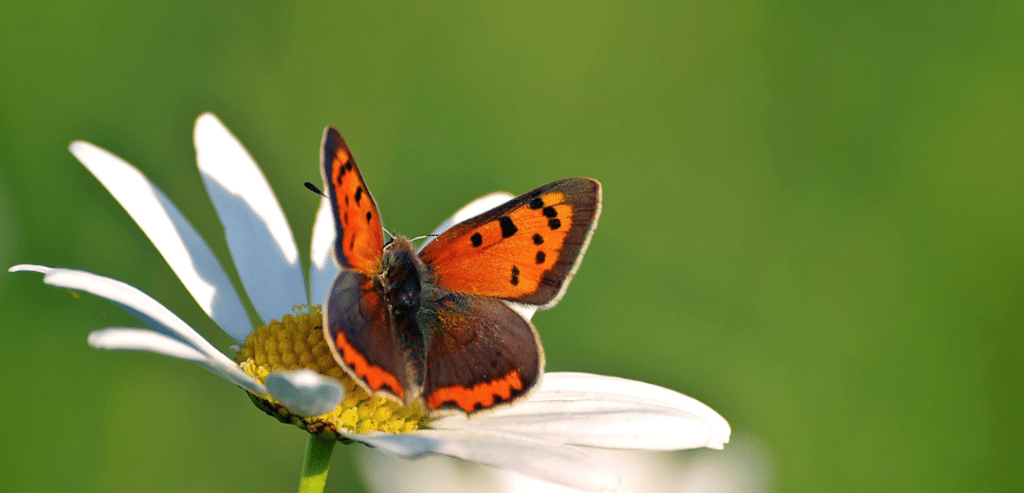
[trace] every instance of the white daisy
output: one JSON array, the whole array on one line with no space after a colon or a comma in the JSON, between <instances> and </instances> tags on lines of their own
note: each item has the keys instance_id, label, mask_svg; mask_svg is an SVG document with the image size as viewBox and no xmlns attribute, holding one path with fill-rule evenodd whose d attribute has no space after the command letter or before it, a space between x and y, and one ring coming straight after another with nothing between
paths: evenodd
<instances>
[{"instance_id":1,"label":"white daisy","mask_svg":"<svg viewBox=\"0 0 1024 493\"><path fill-rule=\"evenodd\" d=\"M209 247L169 199L137 169L113 154L86 142L76 140L69 148L135 220L203 310L241 346L236 361L223 354L163 305L135 288L117 280L82 271L33 265L15 265L9 270L42 272L46 284L88 292L116 303L142 321L148 328L109 327L92 332L87 341L96 348L148 351L195 362L248 392L258 407L282 420L296 424L319 436L360 442L395 456L410 459L436 454L454 457L590 491L614 490L619 484L619 475L578 446L651 450L674 450L700 447L721 448L729 441L730 426L719 414L693 398L654 385L613 377L576 373L547 373L539 386L523 401L485 414L429 419L417 409L401 408L386 399L370 397L348 380L326 349L320 330L319 306L338 270L330 256L334 235L328 203L322 199L312 234L309 298L293 234L273 192L252 157L213 114L199 116L194 133L198 165L207 190L225 230L228 246L247 295L265 325L254 330L239 296ZM491 194L468 204L434 233L510 199L508 194Z\"/></svg>"}]
</instances>

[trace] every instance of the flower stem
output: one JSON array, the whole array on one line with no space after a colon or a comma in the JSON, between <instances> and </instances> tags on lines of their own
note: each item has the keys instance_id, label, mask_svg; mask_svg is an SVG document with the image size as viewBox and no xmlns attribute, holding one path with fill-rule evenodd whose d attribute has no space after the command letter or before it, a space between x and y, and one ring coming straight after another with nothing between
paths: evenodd
<instances>
[{"instance_id":1,"label":"flower stem","mask_svg":"<svg viewBox=\"0 0 1024 493\"><path fill-rule=\"evenodd\" d=\"M323 493L330 465L330 460L336 440L319 434L309 434L298 493Z\"/></svg>"}]
</instances>

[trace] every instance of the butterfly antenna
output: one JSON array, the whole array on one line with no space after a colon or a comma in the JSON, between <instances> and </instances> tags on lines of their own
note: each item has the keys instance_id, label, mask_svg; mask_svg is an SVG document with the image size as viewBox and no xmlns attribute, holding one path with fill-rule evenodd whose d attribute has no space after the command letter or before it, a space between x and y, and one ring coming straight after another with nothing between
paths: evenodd
<instances>
[{"instance_id":1,"label":"butterfly antenna","mask_svg":"<svg viewBox=\"0 0 1024 493\"><path fill-rule=\"evenodd\" d=\"M395 235L385 228L382 227L382 230L391 237L391 239L392 241L395 237Z\"/></svg>"},{"instance_id":2,"label":"butterfly antenna","mask_svg":"<svg viewBox=\"0 0 1024 493\"><path fill-rule=\"evenodd\" d=\"M306 181L308 182L304 182L304 186L312 192L325 198L327 198L327 196L315 185L310 182Z\"/></svg>"},{"instance_id":3,"label":"butterfly antenna","mask_svg":"<svg viewBox=\"0 0 1024 493\"><path fill-rule=\"evenodd\" d=\"M413 242L426 238L431 237L435 237L440 236L437 234L428 234L426 235L422 235L411 239L409 240Z\"/></svg>"}]
</instances>

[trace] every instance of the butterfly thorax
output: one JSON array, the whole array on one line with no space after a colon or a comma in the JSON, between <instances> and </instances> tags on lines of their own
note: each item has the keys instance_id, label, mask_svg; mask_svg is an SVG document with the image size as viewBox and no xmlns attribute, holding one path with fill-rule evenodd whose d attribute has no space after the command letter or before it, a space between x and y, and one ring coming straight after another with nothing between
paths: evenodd
<instances>
[{"instance_id":1,"label":"butterfly thorax","mask_svg":"<svg viewBox=\"0 0 1024 493\"><path fill-rule=\"evenodd\" d=\"M430 276L428 269L418 257L412 244L405 236L397 236L393 241L386 245L382 254L380 271L375 280L384 293L396 322L401 318L415 318L415 312L419 309L422 286L421 281Z\"/></svg>"},{"instance_id":2,"label":"butterfly thorax","mask_svg":"<svg viewBox=\"0 0 1024 493\"><path fill-rule=\"evenodd\" d=\"M432 276L429 269L418 256L414 247L410 240L403 236L397 236L383 249L380 271L374 278L374 282L383 293L393 322L408 363L409 373L413 381L419 384L422 380L422 363L424 356L424 335L418 322L425 292L431 290L427 287Z\"/></svg>"}]
</instances>

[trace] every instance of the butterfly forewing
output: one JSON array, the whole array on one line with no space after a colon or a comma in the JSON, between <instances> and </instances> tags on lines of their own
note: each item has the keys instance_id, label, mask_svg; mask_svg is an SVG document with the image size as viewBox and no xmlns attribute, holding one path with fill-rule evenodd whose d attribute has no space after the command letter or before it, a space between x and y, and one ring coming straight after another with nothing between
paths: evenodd
<instances>
[{"instance_id":1,"label":"butterfly forewing","mask_svg":"<svg viewBox=\"0 0 1024 493\"><path fill-rule=\"evenodd\" d=\"M454 226L427 245L421 253L421 259L434 270L437 284L449 290L549 307L556 303L564 292L586 248L600 213L601 201L601 183L589 178L569 178L548 184L518 197L496 208Z\"/></svg>"},{"instance_id":2,"label":"butterfly forewing","mask_svg":"<svg viewBox=\"0 0 1024 493\"><path fill-rule=\"evenodd\" d=\"M322 149L322 169L330 200L334 206L334 212L336 233L335 248L335 255L341 267L349 267L368 274L376 273L379 267L383 243L383 230L377 207L364 182L346 143L338 131L331 126L325 130Z\"/></svg>"},{"instance_id":3,"label":"butterfly forewing","mask_svg":"<svg viewBox=\"0 0 1024 493\"><path fill-rule=\"evenodd\" d=\"M425 302L418 320L426 333L426 358L423 397L428 409L432 411L453 409L468 413L514 400L526 394L535 384L543 368L543 354L537 334L531 323L520 316L500 300L450 292L433 301Z\"/></svg>"}]
</instances>

